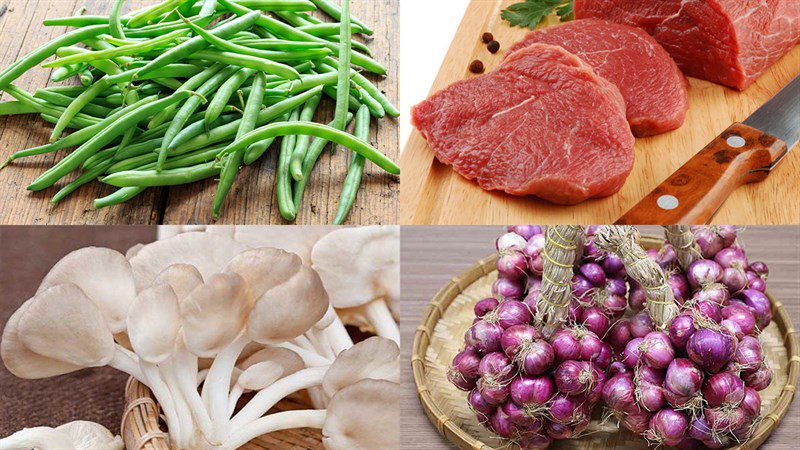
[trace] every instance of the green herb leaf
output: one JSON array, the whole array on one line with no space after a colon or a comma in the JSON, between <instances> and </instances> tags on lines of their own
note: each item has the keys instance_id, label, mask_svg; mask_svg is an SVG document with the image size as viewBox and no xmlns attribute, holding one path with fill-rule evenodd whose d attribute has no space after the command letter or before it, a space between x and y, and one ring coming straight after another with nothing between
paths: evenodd
<instances>
[{"instance_id":1,"label":"green herb leaf","mask_svg":"<svg viewBox=\"0 0 800 450\"><path fill-rule=\"evenodd\" d=\"M555 12L563 20L570 20L573 16L573 0L524 0L523 2L512 4L507 9L502 11L501 18L507 21L512 26L527 27L533 29L547 16Z\"/></svg>"}]
</instances>

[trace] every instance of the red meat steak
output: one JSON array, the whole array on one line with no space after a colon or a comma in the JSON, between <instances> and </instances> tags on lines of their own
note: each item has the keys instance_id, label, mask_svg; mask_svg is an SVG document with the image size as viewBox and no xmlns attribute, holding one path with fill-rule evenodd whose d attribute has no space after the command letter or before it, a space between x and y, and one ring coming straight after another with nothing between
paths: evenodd
<instances>
[{"instance_id":1,"label":"red meat steak","mask_svg":"<svg viewBox=\"0 0 800 450\"><path fill-rule=\"evenodd\" d=\"M676 129L682 125L689 105L686 79L670 56L651 36L641 29L597 19L586 19L569 22L559 26L540 29L529 33L524 40L511 46L510 53L534 43L542 43L561 46L593 67L597 74L615 84L621 92L627 107L627 117L634 134L640 137L653 135Z\"/></svg>"},{"instance_id":2,"label":"red meat steak","mask_svg":"<svg viewBox=\"0 0 800 450\"><path fill-rule=\"evenodd\" d=\"M563 48L544 44L534 44L509 55L498 70L455 83L412 108L412 121L434 150L438 159L466 178L477 182L483 189L504 191L514 195L533 195L557 204L575 204L590 198L608 196L621 188L632 167L634 139L625 117L624 101L614 85L595 74L591 67Z\"/></svg>"},{"instance_id":3,"label":"red meat steak","mask_svg":"<svg viewBox=\"0 0 800 450\"><path fill-rule=\"evenodd\" d=\"M601 18L642 28L652 35L671 55L686 75L711 81L743 90L800 41L800 1L796 0L574 0L575 15L579 18Z\"/></svg>"}]
</instances>

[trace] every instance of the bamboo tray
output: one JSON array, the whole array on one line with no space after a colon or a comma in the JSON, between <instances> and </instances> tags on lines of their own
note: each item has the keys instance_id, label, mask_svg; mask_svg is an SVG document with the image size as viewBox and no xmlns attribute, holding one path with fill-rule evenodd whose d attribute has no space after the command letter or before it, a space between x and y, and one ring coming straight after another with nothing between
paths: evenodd
<instances>
[{"instance_id":1,"label":"bamboo tray","mask_svg":"<svg viewBox=\"0 0 800 450\"><path fill-rule=\"evenodd\" d=\"M149 388L132 378L128 379L125 390L126 407L122 420L120 432L127 450L173 450L169 445L167 432L163 431L163 424L160 419L160 409ZM247 450L290 450L323 449L321 430L305 428L300 428L271 433L253 440L241 448ZM312 407L304 390L302 394L296 394L283 400L276 405L275 410L282 410L303 409Z\"/></svg>"},{"instance_id":2,"label":"bamboo tray","mask_svg":"<svg viewBox=\"0 0 800 450\"><path fill-rule=\"evenodd\" d=\"M496 436L478 422L466 401L466 393L455 388L446 378L446 370L453 357L463 347L463 335L472 323L474 302L491 295L491 285L497 276L495 266L496 256L492 255L480 261L442 288L432 300L422 324L417 328L413 344L411 361L414 380L420 401L428 417L442 435L462 449L486 450L508 448L508 442ZM771 386L760 392L762 399L761 422L750 439L734 448L744 450L757 449L780 423L794 396L795 386L800 370L800 347L795 336L796 331L783 304L768 293L773 312L773 321L759 336L767 360L774 372ZM589 434L579 439L555 441L551 448L601 449L616 448L647 449L647 442L623 429L619 430L614 426L594 419L587 430ZM647 249L658 245L663 241L654 237L642 237L642 243Z\"/></svg>"}]
</instances>

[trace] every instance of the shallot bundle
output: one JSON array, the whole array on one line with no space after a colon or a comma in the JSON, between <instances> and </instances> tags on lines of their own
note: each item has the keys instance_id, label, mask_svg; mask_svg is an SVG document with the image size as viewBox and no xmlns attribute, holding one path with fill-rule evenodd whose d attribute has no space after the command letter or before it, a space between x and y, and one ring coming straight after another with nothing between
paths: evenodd
<instances>
[{"instance_id":1,"label":"shallot bundle","mask_svg":"<svg viewBox=\"0 0 800 450\"><path fill-rule=\"evenodd\" d=\"M704 227L667 226L668 241L658 248L639 252L637 257L649 264L664 284L655 285L625 269L634 257L615 254L607 239L602 247L595 244L595 236L603 227L588 227L571 278L572 297L564 325L546 337L536 312L546 263L546 236L540 226L513 226L497 240L499 277L492 286L493 297L480 300L474 305L475 320L465 335L465 347L454 359L448 377L458 388L468 392L467 401L481 423L496 434L519 444L523 448L546 448L553 440L579 437L587 429L594 406L601 400L622 426L656 446L725 448L748 439L759 420L761 401L759 392L771 384L772 372L765 361L758 335L771 321L772 313L765 291L768 268L763 262L749 262L737 239L738 230L732 226ZM646 301L673 301L679 312L652 319ZM642 286L661 292L654 295Z\"/></svg>"},{"instance_id":2,"label":"shallot bundle","mask_svg":"<svg viewBox=\"0 0 800 450\"><path fill-rule=\"evenodd\" d=\"M621 365L614 363L615 374L607 381L602 398L625 428L656 445L678 445L688 447L724 448L747 439L758 422L761 401L758 391L765 389L771 381L772 371L765 362L757 334L772 321L769 300L764 293L767 268L763 263L748 263L744 249L736 244L736 229L732 227L695 227L693 231L701 253L683 274L674 251L669 244L647 253L664 270L676 299L682 306L681 311L663 331L655 330L644 312L618 322L608 338ZM751 284L748 279L760 280ZM631 291L631 305L635 291Z\"/></svg>"}]
</instances>

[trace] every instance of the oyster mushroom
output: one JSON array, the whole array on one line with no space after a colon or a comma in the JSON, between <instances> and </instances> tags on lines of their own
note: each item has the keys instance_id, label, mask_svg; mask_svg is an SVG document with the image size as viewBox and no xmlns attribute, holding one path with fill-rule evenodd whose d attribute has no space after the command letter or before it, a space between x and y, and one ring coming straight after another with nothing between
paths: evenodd
<instances>
[{"instance_id":1,"label":"oyster mushroom","mask_svg":"<svg viewBox=\"0 0 800 450\"><path fill-rule=\"evenodd\" d=\"M399 343L399 329L389 306L399 299L399 233L397 227L389 226L371 226L367 227L337 229L317 241L312 251L313 268L318 272L329 295L331 304L338 310L344 310L351 314L361 316L373 326L377 334Z\"/></svg>"}]
</instances>

